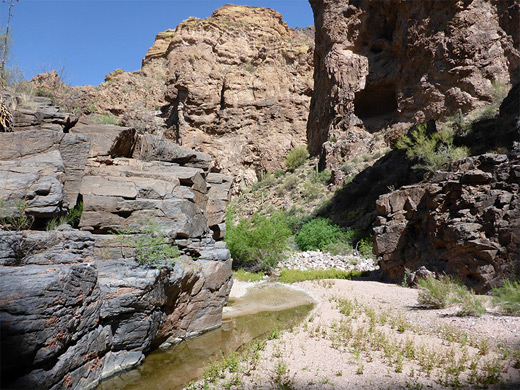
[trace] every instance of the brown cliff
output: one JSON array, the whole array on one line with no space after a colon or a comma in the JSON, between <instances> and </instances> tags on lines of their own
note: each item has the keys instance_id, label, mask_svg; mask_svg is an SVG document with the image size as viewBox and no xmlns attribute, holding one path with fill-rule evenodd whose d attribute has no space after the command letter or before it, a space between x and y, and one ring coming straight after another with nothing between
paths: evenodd
<instances>
[{"instance_id":1,"label":"brown cliff","mask_svg":"<svg viewBox=\"0 0 520 390\"><path fill-rule=\"evenodd\" d=\"M384 129L388 141L415 123L431 119L439 120L460 110L465 113L489 103L493 98L493 85L516 82L520 61L518 25L519 4L513 1L464 0L403 2L395 0L376 1L364 0L349 1L310 0L315 16L316 36L315 65L315 92L312 99L307 132L310 152L315 155L321 154L323 164L330 168L334 167L338 158L351 157L368 151L379 142L370 133Z\"/></svg>"},{"instance_id":2,"label":"brown cliff","mask_svg":"<svg viewBox=\"0 0 520 390\"><path fill-rule=\"evenodd\" d=\"M227 5L214 12L212 16L206 19L190 18L179 25L175 31L159 35L156 42L143 61L144 66L161 55L166 57L169 77L166 98L170 103L167 136L186 146L211 154L216 163L213 170L236 176L236 181L248 184L256 181L259 172L280 169L288 151L299 144L305 143L306 122L312 86L312 39L304 33L289 28L278 12L269 9ZM171 39L168 48L164 50L166 39Z\"/></svg>"},{"instance_id":3,"label":"brown cliff","mask_svg":"<svg viewBox=\"0 0 520 390\"><path fill-rule=\"evenodd\" d=\"M256 181L260 173L281 168L288 151L298 145L306 143L306 126L313 85L312 77L314 36L312 28L302 30L289 28L279 13L271 9L226 5L205 19L189 18L174 29L159 33L142 62L142 69L135 72L128 72L118 69L106 76L105 82L97 86L84 86L67 89L65 98L59 99L67 112L79 111L84 114L109 113L116 116L122 125L135 128L140 132L162 135L182 145L212 155L214 163L213 171L236 176L235 184L250 184ZM44 77L35 77L32 82L35 87L47 89L48 95L55 95L58 90L47 85L56 78L51 73Z\"/></svg>"}]
</instances>

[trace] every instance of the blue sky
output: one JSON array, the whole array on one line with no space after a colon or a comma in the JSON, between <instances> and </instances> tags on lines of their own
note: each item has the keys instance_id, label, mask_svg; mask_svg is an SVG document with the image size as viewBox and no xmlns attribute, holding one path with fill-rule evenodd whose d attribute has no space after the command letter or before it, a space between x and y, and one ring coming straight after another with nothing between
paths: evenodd
<instances>
[{"instance_id":1,"label":"blue sky","mask_svg":"<svg viewBox=\"0 0 520 390\"><path fill-rule=\"evenodd\" d=\"M64 68L64 80L71 85L96 85L103 82L105 75L118 68L134 71L140 68L142 58L153 43L156 34L169 28L174 28L182 21L191 16L202 18L210 16L214 10L228 3L274 8L284 16L284 20L292 27L306 27L313 24L312 11L307 0L162 0L21 0L15 5L11 24L12 36L11 63L17 65L29 79L40 72ZM5 4L0 4L0 19L2 31L5 27L7 8Z\"/></svg>"}]
</instances>

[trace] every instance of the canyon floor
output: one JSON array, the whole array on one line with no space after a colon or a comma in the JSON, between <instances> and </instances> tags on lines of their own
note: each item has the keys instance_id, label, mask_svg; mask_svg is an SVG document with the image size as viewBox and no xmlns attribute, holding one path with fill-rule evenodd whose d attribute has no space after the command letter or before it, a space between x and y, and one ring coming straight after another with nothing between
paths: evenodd
<instances>
[{"instance_id":1,"label":"canyon floor","mask_svg":"<svg viewBox=\"0 0 520 390\"><path fill-rule=\"evenodd\" d=\"M296 283L295 287L304 289L318 302L312 314L300 325L282 332L273 331L266 342L258 342L242 354L238 363L224 365L221 372L208 370L205 378L191 388L212 389L369 389L516 388L520 385L520 318L500 316L491 309L481 317L457 317L457 307L439 310L426 310L417 305L418 290L371 281L322 280ZM245 283L236 281L233 290L242 291Z\"/></svg>"}]
</instances>

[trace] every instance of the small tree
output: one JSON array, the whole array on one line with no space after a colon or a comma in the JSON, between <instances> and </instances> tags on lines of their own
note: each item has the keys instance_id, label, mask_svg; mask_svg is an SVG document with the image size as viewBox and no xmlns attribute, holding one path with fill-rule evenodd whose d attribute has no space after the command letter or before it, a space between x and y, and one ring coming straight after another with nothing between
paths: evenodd
<instances>
[{"instance_id":1,"label":"small tree","mask_svg":"<svg viewBox=\"0 0 520 390\"><path fill-rule=\"evenodd\" d=\"M0 86L5 87L7 86L7 79L5 70L5 66L7 57L8 49L8 44L10 32L10 20L12 16L12 11L16 1L17 2L20 0L2 0L3 4L8 4L8 14L5 31L2 35L2 54L0 66Z\"/></svg>"}]
</instances>

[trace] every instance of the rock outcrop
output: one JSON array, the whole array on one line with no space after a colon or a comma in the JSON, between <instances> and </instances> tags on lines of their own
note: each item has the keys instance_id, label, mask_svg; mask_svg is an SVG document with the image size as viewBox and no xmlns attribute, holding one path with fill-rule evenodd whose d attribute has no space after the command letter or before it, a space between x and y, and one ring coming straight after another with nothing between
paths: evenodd
<instances>
[{"instance_id":1,"label":"rock outcrop","mask_svg":"<svg viewBox=\"0 0 520 390\"><path fill-rule=\"evenodd\" d=\"M232 178L219 174L210 174L211 160L210 155L193 151L153 135L141 135L133 128L97 124L82 119L64 133L64 128L28 127L0 135L0 183L0 226L9 230L0 230L0 331L2 336L1 387L23 389L87 389L95 387L101 380L140 363L146 353L159 346L167 347L221 324L222 312L232 284L230 254L222 240L225 230L225 202L229 200ZM141 265L135 258L135 238L143 234L139 227L152 221L167 241L177 245L181 256L153 265ZM65 224L52 231L15 230L30 224L15 224L17 220L30 216L35 228L42 229L49 220L62 216L81 203L83 208L78 231ZM126 238L111 233L124 230Z\"/></svg>"},{"instance_id":2,"label":"rock outcrop","mask_svg":"<svg viewBox=\"0 0 520 390\"><path fill-rule=\"evenodd\" d=\"M0 319L2 335L2 388L31 389L91 389L102 379L140 363L145 353L160 345L168 346L177 343L183 339L220 325L222 309L230 289L231 259L217 261L203 257L196 262L185 257L171 265L160 267L144 267L131 259L93 260L94 238L90 233L71 230L49 232L0 232L0 244L17 249L3 258L0 273L2 284L0 291Z\"/></svg>"},{"instance_id":3,"label":"rock outcrop","mask_svg":"<svg viewBox=\"0 0 520 390\"><path fill-rule=\"evenodd\" d=\"M392 193L381 196L377 202L378 217L376 222L375 253L381 257L380 265L385 281L402 282L406 270L413 273L423 267L432 272L456 275L464 284L478 292L486 292L497 285L501 279L518 272L520 264L520 156L517 150L509 155L486 154L454 162L447 167L435 173L430 183L406 186Z\"/></svg>"},{"instance_id":4,"label":"rock outcrop","mask_svg":"<svg viewBox=\"0 0 520 390\"><path fill-rule=\"evenodd\" d=\"M518 82L518 68L520 64L520 52L518 48L518 24L519 4L513 1L465 0L406 2L395 0L378 1L360 0L347 2L330 0L310 0L315 16L316 36L314 83L315 89L311 104L307 134L311 154L321 156L322 167L335 168L338 161L369 151L381 143L370 134L385 129L384 134L388 141L403 133L411 124L432 119L437 120L460 111L465 113L493 101L494 86Z\"/></svg>"},{"instance_id":5,"label":"rock outcrop","mask_svg":"<svg viewBox=\"0 0 520 390\"><path fill-rule=\"evenodd\" d=\"M189 18L172 31L159 35L155 44L144 59L143 64L166 57L169 75L166 99L170 102L167 135L185 146L208 153L214 158L214 171L235 175L237 183L242 182L248 184L256 181L259 173L281 168L287 152L292 148L305 142L305 133L309 101L312 90L312 40L305 33L289 28L276 11L268 9L227 5L214 12L212 16L206 19Z\"/></svg>"},{"instance_id":6,"label":"rock outcrop","mask_svg":"<svg viewBox=\"0 0 520 390\"><path fill-rule=\"evenodd\" d=\"M106 76L105 82L97 86L87 86L64 89L55 88L50 92L58 90L58 101L69 110L75 109L85 114L98 113L110 113L118 117L122 125L134 128L140 133L160 135L188 148L211 155L213 163L212 172L235 176L235 188L256 182L261 172L282 168L284 160L289 150L306 142L306 125L313 86L312 75L314 38L312 29L290 29L275 10L256 7L226 5L205 19L189 18L174 29L159 33L143 60L141 69L135 72L125 72L121 68ZM55 74L50 73L33 78L31 82L34 87L50 91L56 80Z\"/></svg>"}]
</instances>

